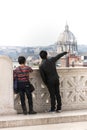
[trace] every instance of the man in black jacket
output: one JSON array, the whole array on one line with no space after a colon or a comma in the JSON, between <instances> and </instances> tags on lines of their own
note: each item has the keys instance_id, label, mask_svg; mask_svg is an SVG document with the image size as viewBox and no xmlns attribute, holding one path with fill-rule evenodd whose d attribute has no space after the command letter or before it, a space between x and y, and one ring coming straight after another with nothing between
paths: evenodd
<instances>
[{"instance_id":1,"label":"man in black jacket","mask_svg":"<svg viewBox=\"0 0 87 130\"><path fill-rule=\"evenodd\" d=\"M39 67L40 73L43 81L47 87L50 94L51 103L51 107L50 112L55 112L53 111L60 112L62 103L61 104L61 99L59 87L60 83L59 82L59 78L56 68L56 61L62 57L63 56L67 54L67 52L64 52L57 55L55 57L47 58L47 52L43 50L42 50L39 55L40 55L40 56L42 60L42 62L40 66ZM57 101L57 107L56 104L56 99Z\"/></svg>"}]
</instances>

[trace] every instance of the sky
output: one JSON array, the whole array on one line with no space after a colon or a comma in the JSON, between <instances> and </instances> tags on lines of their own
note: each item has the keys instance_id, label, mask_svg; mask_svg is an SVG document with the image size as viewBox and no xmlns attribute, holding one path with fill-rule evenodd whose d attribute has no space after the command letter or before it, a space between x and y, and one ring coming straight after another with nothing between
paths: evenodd
<instances>
[{"instance_id":1,"label":"sky","mask_svg":"<svg viewBox=\"0 0 87 130\"><path fill-rule=\"evenodd\" d=\"M46 46L53 44L57 41L60 34L61 33L64 31L66 23L66 21L69 26L69 29L75 36L77 40L77 44L86 44L87 46L87 0L0 0L0 46Z\"/></svg>"}]
</instances>

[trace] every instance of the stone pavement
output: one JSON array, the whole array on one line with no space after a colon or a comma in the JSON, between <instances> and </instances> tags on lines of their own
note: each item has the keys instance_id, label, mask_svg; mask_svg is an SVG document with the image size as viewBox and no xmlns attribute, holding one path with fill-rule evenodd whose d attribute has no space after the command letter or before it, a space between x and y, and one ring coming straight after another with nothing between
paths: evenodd
<instances>
[{"instance_id":1,"label":"stone pavement","mask_svg":"<svg viewBox=\"0 0 87 130\"><path fill-rule=\"evenodd\" d=\"M8 128L1 128L0 130L87 130L87 122L73 122L71 123L65 123L55 124L45 125L31 126L18 127Z\"/></svg>"},{"instance_id":2,"label":"stone pavement","mask_svg":"<svg viewBox=\"0 0 87 130\"><path fill-rule=\"evenodd\" d=\"M0 116L0 130L21 130L19 129L24 130L50 130L48 129L52 130L56 129L54 130L87 130L87 110L77 110L75 111L64 111L61 113L38 113L35 115L24 115L20 114L18 115L4 116Z\"/></svg>"}]
</instances>

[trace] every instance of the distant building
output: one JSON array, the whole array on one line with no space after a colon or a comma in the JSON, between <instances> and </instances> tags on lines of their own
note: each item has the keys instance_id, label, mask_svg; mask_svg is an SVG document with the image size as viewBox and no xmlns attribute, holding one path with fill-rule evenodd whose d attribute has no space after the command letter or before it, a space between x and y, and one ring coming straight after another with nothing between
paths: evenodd
<instances>
[{"instance_id":1,"label":"distant building","mask_svg":"<svg viewBox=\"0 0 87 130\"><path fill-rule=\"evenodd\" d=\"M74 66L75 65L75 61L76 63L78 59L78 62L80 60L78 56L78 52L77 41L74 35L70 30L69 32L69 26L66 24L64 32L59 35L58 40L56 44L57 44L57 53L61 53L61 52L65 51L69 52L69 54L64 56L64 57L60 59L61 65L64 66L69 67L70 66Z\"/></svg>"},{"instance_id":2,"label":"distant building","mask_svg":"<svg viewBox=\"0 0 87 130\"><path fill-rule=\"evenodd\" d=\"M66 24L64 32L59 35L57 43L57 50L59 53L65 51L69 51L71 55L72 54L77 54L78 53L77 42L77 41L74 35L70 30L69 32L69 26L67 25Z\"/></svg>"},{"instance_id":3,"label":"distant building","mask_svg":"<svg viewBox=\"0 0 87 130\"><path fill-rule=\"evenodd\" d=\"M87 52L81 54L81 59L83 62L83 66L86 67L87 67Z\"/></svg>"}]
</instances>

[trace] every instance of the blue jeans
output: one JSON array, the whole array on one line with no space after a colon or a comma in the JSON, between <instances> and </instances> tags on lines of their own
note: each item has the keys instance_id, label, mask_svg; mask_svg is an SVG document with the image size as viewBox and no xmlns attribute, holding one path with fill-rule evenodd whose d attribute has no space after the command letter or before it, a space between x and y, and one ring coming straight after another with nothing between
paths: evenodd
<instances>
[{"instance_id":1,"label":"blue jeans","mask_svg":"<svg viewBox=\"0 0 87 130\"><path fill-rule=\"evenodd\" d=\"M30 92L28 87L26 87L25 83L19 83L19 92L21 104L23 111L25 107L26 108L25 98L25 94L26 94L28 101L29 111L32 111L33 109L33 104L32 97L32 93Z\"/></svg>"}]
</instances>

